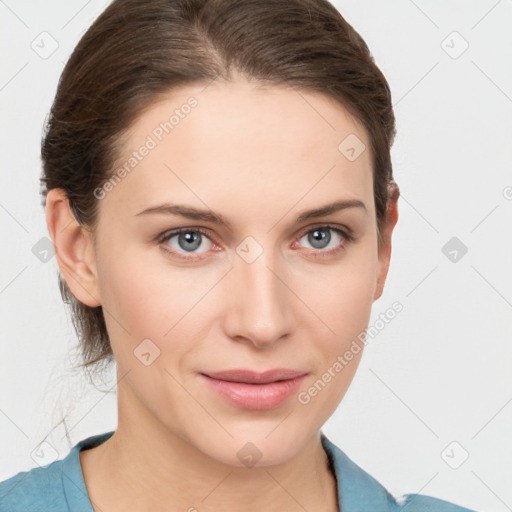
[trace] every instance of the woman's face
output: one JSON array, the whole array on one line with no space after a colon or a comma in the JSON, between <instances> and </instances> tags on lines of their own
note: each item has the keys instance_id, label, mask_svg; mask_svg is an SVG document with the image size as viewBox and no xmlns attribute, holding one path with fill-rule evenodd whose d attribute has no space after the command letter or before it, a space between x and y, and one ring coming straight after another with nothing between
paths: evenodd
<instances>
[{"instance_id":1,"label":"woman's face","mask_svg":"<svg viewBox=\"0 0 512 512\"><path fill-rule=\"evenodd\" d=\"M362 353L352 350L353 358L340 369L336 364L367 326L373 301L379 296L386 276L389 253L378 251L371 167L369 138L341 107L325 96L275 87L265 89L240 81L182 88L173 92L138 117L123 144L119 166L128 163L119 178L97 191L100 209L94 257L98 287L90 292L101 302L118 370L119 426L164 429L208 456L228 464L242 466L247 455L259 458L258 465L279 464L289 459L314 436L336 408L350 384ZM239 368L258 373L286 368L304 375L291 384L224 384L205 375ZM308 212L342 201L351 201L346 207L318 216L296 220ZM164 205L203 212L209 218L166 213ZM172 232L186 227L181 235Z\"/></svg>"}]
</instances>

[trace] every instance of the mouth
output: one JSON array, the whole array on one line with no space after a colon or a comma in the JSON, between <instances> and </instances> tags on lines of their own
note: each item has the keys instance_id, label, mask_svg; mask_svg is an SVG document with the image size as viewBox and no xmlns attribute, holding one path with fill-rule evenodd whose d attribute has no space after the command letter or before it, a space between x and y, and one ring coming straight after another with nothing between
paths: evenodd
<instances>
[{"instance_id":1,"label":"mouth","mask_svg":"<svg viewBox=\"0 0 512 512\"><path fill-rule=\"evenodd\" d=\"M200 373L200 376L211 389L231 404L244 409L258 410L273 409L284 403L290 396L296 392L306 376L308 372L286 369L275 369L260 373L242 369L236 369L219 372Z\"/></svg>"},{"instance_id":2,"label":"mouth","mask_svg":"<svg viewBox=\"0 0 512 512\"><path fill-rule=\"evenodd\" d=\"M249 370L241 369L235 369L224 371L203 373L208 377L218 380L251 384L266 384L280 381L284 381L297 378L306 374L308 372L302 371L298 371L290 369L276 369L270 370L260 373Z\"/></svg>"}]
</instances>

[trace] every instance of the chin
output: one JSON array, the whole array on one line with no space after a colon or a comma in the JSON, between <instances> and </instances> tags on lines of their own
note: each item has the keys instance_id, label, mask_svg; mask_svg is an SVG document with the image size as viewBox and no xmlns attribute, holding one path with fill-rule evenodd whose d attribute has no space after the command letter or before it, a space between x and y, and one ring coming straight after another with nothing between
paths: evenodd
<instances>
[{"instance_id":1,"label":"chin","mask_svg":"<svg viewBox=\"0 0 512 512\"><path fill-rule=\"evenodd\" d=\"M203 437L195 443L196 447L209 457L229 466L240 467L262 467L280 465L286 463L297 455L310 438L304 430L294 436L290 429L292 424L284 426L285 421L281 425L274 421L271 428L254 428L244 429L243 433L236 433L228 428L233 437L224 432L206 439Z\"/></svg>"}]
</instances>

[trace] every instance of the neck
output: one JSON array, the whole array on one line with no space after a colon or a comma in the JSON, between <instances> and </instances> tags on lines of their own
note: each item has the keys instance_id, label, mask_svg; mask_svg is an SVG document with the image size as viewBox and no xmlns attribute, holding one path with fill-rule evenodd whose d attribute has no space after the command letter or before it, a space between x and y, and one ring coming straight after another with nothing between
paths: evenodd
<instances>
[{"instance_id":1,"label":"neck","mask_svg":"<svg viewBox=\"0 0 512 512\"><path fill-rule=\"evenodd\" d=\"M320 510L331 512L338 512L338 502L336 480L329 467L328 458L322 445L319 431L311 437L295 456L281 464L259 467L240 467L225 464L208 456L191 443L170 430L146 413L127 406L119 388L118 393L119 415L118 427L110 438L95 448L81 452L80 457L86 485L95 511L165 510L183 512L238 511L285 510L289 511Z\"/></svg>"}]
</instances>

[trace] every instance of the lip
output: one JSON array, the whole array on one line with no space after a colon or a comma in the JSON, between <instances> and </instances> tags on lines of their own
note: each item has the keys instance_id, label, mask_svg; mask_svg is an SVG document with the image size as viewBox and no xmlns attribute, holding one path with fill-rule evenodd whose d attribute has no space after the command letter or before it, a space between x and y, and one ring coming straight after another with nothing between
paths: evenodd
<instances>
[{"instance_id":1,"label":"lip","mask_svg":"<svg viewBox=\"0 0 512 512\"><path fill-rule=\"evenodd\" d=\"M219 372L200 373L200 376L212 390L216 391L219 395L237 407L253 410L264 410L276 408L288 399L291 395L295 393L306 376L308 372L285 369L275 369L260 373L243 369L236 369Z\"/></svg>"},{"instance_id":2,"label":"lip","mask_svg":"<svg viewBox=\"0 0 512 512\"><path fill-rule=\"evenodd\" d=\"M202 373L205 375L214 379L226 381L253 384L265 384L283 380L293 379L306 374L307 372L281 368L277 368L260 373L251 370L241 369L236 369L217 372Z\"/></svg>"}]
</instances>

